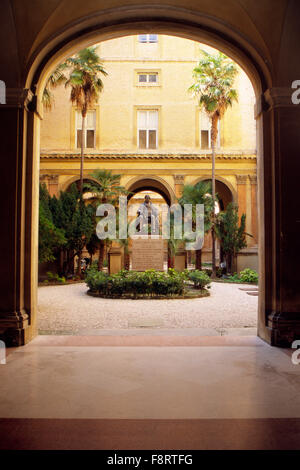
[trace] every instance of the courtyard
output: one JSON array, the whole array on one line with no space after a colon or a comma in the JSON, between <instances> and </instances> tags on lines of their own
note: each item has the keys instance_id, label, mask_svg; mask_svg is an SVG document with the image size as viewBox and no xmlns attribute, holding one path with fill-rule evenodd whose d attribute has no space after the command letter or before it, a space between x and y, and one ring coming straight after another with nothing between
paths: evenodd
<instances>
[{"instance_id":1,"label":"courtyard","mask_svg":"<svg viewBox=\"0 0 300 470\"><path fill-rule=\"evenodd\" d=\"M255 294L253 286L238 284L229 284L212 282L209 297L194 299L146 300L114 299L96 298L87 295L87 287L83 282L69 285L40 287L38 291L39 306L38 319L38 329L40 334L75 335L89 335L102 334L108 330L124 330L122 334L142 327L146 331L159 333L165 329L177 331L184 329L197 329L199 335L211 336L234 334L242 335L247 334L256 335L257 312L258 296L249 294Z\"/></svg>"}]
</instances>

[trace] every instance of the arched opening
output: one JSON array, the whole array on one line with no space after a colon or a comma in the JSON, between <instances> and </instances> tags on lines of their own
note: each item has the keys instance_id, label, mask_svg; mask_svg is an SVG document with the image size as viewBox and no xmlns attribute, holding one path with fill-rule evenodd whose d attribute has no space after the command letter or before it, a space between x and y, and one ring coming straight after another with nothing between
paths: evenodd
<instances>
[{"instance_id":1,"label":"arched opening","mask_svg":"<svg viewBox=\"0 0 300 470\"><path fill-rule=\"evenodd\" d=\"M162 181L157 178L138 178L133 182L129 182L126 189L129 191L128 199L129 201L136 194L145 191L152 191L161 195L165 202L170 206L174 200L174 194L171 188L167 188L167 183Z\"/></svg>"},{"instance_id":2,"label":"arched opening","mask_svg":"<svg viewBox=\"0 0 300 470\"><path fill-rule=\"evenodd\" d=\"M217 197L221 212L222 211L226 210L228 204L233 202L237 202L237 196L236 192L233 187L229 182L224 179L216 178L216 193ZM208 177L205 177L198 179L193 183L196 184L200 181L208 182L212 180Z\"/></svg>"},{"instance_id":3,"label":"arched opening","mask_svg":"<svg viewBox=\"0 0 300 470\"><path fill-rule=\"evenodd\" d=\"M78 191L80 188L80 179L76 176L69 179L62 185L61 189L62 191L66 191L70 190L71 187L74 183ZM95 178L89 177L83 179L83 185L92 183L97 185L100 187L99 183Z\"/></svg>"},{"instance_id":4,"label":"arched opening","mask_svg":"<svg viewBox=\"0 0 300 470\"><path fill-rule=\"evenodd\" d=\"M63 43L57 45L48 53L49 47L43 51L36 59L28 76L28 87L37 89L37 97L39 102L44 84L52 70L58 63L81 47L91 45L98 41L130 34L134 34L141 28L145 30L161 32L171 35L178 36L204 42L223 51L236 60L239 64L247 73L254 87L256 97L259 98L263 86L268 79L267 73L265 74L261 70L262 62L257 56L257 61L250 57L245 48L239 46L235 43L230 41L228 37L218 36L217 30L213 32L206 30L201 30L193 25L186 23L180 24L170 21L163 22L153 18L143 22L127 23L122 25L117 20L117 24L103 28L98 25L96 29L87 33L82 31ZM143 186L132 185L131 190L135 193L142 189L147 190L153 189L163 196L169 203L175 198L158 183L154 183L145 179ZM262 125L259 119L257 122L258 138L258 158L261 168L262 162ZM34 115L34 120L36 124L33 125L34 131L30 136L34 143L39 139L39 128L37 115ZM260 325L263 337L263 331L266 324L266 320L263 305L263 296L260 300L261 308ZM224 194L224 206L228 203L230 193ZM260 198L262 198L262 193L263 181L260 179ZM263 263L261 263L261 279L264 279ZM33 151L32 158L37 159L38 155ZM32 263L36 263L33 256ZM32 149L38 148L35 144ZM263 255L261 251L261 258L263 261ZM260 236L263 237L263 229ZM31 312L33 316L34 308ZM32 318L32 323L34 326L34 321ZM263 206L261 206L261 215Z\"/></svg>"}]
</instances>

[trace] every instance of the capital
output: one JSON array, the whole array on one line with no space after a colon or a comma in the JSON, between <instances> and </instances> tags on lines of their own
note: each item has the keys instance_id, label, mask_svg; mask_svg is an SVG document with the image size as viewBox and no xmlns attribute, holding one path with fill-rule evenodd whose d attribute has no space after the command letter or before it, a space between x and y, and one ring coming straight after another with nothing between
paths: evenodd
<instances>
[{"instance_id":1,"label":"capital","mask_svg":"<svg viewBox=\"0 0 300 470\"><path fill-rule=\"evenodd\" d=\"M257 175L249 175L249 178L251 185L256 185L257 183Z\"/></svg>"},{"instance_id":2,"label":"capital","mask_svg":"<svg viewBox=\"0 0 300 470\"><path fill-rule=\"evenodd\" d=\"M272 88L269 88L269 89L265 91L264 96L265 101L269 106L270 109L281 107L293 107L295 106L292 101L292 94L295 90L292 89L292 87L276 87Z\"/></svg>"},{"instance_id":3,"label":"capital","mask_svg":"<svg viewBox=\"0 0 300 470\"><path fill-rule=\"evenodd\" d=\"M18 88L6 88L6 106L13 107L18 107L23 108L24 106L27 110L28 108L28 104L32 102L34 95L30 89Z\"/></svg>"},{"instance_id":4,"label":"capital","mask_svg":"<svg viewBox=\"0 0 300 470\"><path fill-rule=\"evenodd\" d=\"M239 185L246 184L247 182L248 175L236 175L237 184Z\"/></svg>"},{"instance_id":5,"label":"capital","mask_svg":"<svg viewBox=\"0 0 300 470\"><path fill-rule=\"evenodd\" d=\"M184 184L185 175L184 177L184 175L176 174L174 175L173 176L175 185L176 184Z\"/></svg>"}]
</instances>

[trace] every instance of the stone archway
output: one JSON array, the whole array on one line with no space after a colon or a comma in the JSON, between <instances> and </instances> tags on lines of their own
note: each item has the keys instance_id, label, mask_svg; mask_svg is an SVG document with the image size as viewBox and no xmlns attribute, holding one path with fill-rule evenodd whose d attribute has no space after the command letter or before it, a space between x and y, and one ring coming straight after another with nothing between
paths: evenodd
<instances>
[{"instance_id":1,"label":"stone archway","mask_svg":"<svg viewBox=\"0 0 300 470\"><path fill-rule=\"evenodd\" d=\"M168 183L158 176L153 176L151 175L146 177L138 177L134 178L127 183L126 188L130 193L128 197L129 200L135 194L142 191L148 190L156 192L161 195L169 206L171 206L175 200L175 196L174 192Z\"/></svg>"},{"instance_id":2,"label":"stone archway","mask_svg":"<svg viewBox=\"0 0 300 470\"><path fill-rule=\"evenodd\" d=\"M22 305L18 310L26 313L11 320L8 335L15 337L14 344L21 344L29 340L35 333L36 289L36 277L35 273L37 262L37 204L38 148L41 91L52 69L66 57L80 47L87 46L99 41L119 36L134 34L140 29L184 37L206 43L225 52L238 62L248 75L254 87L257 100L258 155L259 165L259 198L261 227L265 224L265 230L261 230L261 274L259 329L260 336L268 341L273 341L272 333L267 328L267 319L276 298L276 283L271 279L265 283L265 265L268 272L272 272L275 245L271 243L273 239L274 214L264 212L265 205L271 206L271 195L264 188L264 182L268 188L268 175L272 173L272 153L271 146L274 123L270 120L261 104L261 94L272 86L272 77L264 56L259 49L253 47L252 42L236 31L232 31L229 25L214 18L184 9L141 5L136 7L127 7L112 9L97 16L80 18L73 24L59 31L39 47L38 51L31 57L25 86L29 90L24 111L28 118L25 127L27 133L26 148L23 152L27 159L26 200L22 206L30 216L26 221L26 236L20 248L26 255L23 274L20 279L15 276L10 283L16 286L17 303ZM264 117L265 149L268 153L266 160L262 159L263 142L262 133L262 121ZM272 95L269 101L273 103L276 98ZM17 311L15 306L7 310ZM275 276L278 282L279 270ZM273 112L274 107L272 103L270 108ZM31 94L36 92L34 99ZM15 299L11 302L16 305Z\"/></svg>"},{"instance_id":3,"label":"stone archway","mask_svg":"<svg viewBox=\"0 0 300 470\"><path fill-rule=\"evenodd\" d=\"M222 177L217 176L216 179L216 194L217 192L219 198L220 208L221 210L225 210L227 206L230 202L232 202L236 203L237 201L237 194L231 183L224 178ZM198 182L203 181L211 181L211 179L209 175L198 178L191 184L196 185Z\"/></svg>"},{"instance_id":4,"label":"stone archway","mask_svg":"<svg viewBox=\"0 0 300 470\"><path fill-rule=\"evenodd\" d=\"M64 191L68 190L71 186L71 185L75 183L78 186L80 182L80 178L77 176L75 176L65 181L61 188L62 191ZM99 184L99 183L95 178L88 176L90 177L84 177L83 181L84 183L93 182L97 184Z\"/></svg>"}]
</instances>

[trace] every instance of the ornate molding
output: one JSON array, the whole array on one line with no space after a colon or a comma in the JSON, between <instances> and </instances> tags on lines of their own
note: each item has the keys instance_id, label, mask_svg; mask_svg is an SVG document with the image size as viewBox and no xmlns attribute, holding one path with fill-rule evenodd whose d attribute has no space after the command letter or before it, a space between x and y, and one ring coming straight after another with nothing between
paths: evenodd
<instances>
[{"instance_id":1,"label":"ornate molding","mask_svg":"<svg viewBox=\"0 0 300 470\"><path fill-rule=\"evenodd\" d=\"M257 175L249 175L249 177L251 185L257 185Z\"/></svg>"},{"instance_id":2,"label":"ornate molding","mask_svg":"<svg viewBox=\"0 0 300 470\"><path fill-rule=\"evenodd\" d=\"M4 106L11 107L17 107L29 109L28 107L33 100L34 96L34 95L30 89L18 88L7 88L6 91L6 105Z\"/></svg>"},{"instance_id":3,"label":"ornate molding","mask_svg":"<svg viewBox=\"0 0 300 470\"><path fill-rule=\"evenodd\" d=\"M184 184L185 176L186 175L182 175L176 174L174 176L173 174L174 182L175 184L182 185Z\"/></svg>"},{"instance_id":4,"label":"ornate molding","mask_svg":"<svg viewBox=\"0 0 300 470\"><path fill-rule=\"evenodd\" d=\"M22 311L8 312L1 314L0 323L0 339L4 341L7 346L15 346L13 347L21 346L25 344L25 331L29 325L29 316L25 310L20 310Z\"/></svg>"},{"instance_id":5,"label":"ornate molding","mask_svg":"<svg viewBox=\"0 0 300 470\"><path fill-rule=\"evenodd\" d=\"M48 175L48 179L49 183L56 183L54 184L58 183L59 175L57 174L50 174L52 175Z\"/></svg>"},{"instance_id":6,"label":"ornate molding","mask_svg":"<svg viewBox=\"0 0 300 470\"><path fill-rule=\"evenodd\" d=\"M294 90L290 87L275 87L269 89L265 91L264 96L265 101L268 105L270 109L281 107L292 107L296 106L292 103L292 93L296 90Z\"/></svg>"},{"instance_id":7,"label":"ornate molding","mask_svg":"<svg viewBox=\"0 0 300 470\"><path fill-rule=\"evenodd\" d=\"M41 120L43 117L43 108L42 104L38 102L37 96L33 94L33 93L30 89L18 88L6 88L6 104L1 105L1 107L12 108L21 108L25 109L30 112L34 112Z\"/></svg>"},{"instance_id":8,"label":"ornate molding","mask_svg":"<svg viewBox=\"0 0 300 470\"><path fill-rule=\"evenodd\" d=\"M59 175L57 174L40 174L40 182L58 183L59 177Z\"/></svg>"},{"instance_id":9,"label":"ornate molding","mask_svg":"<svg viewBox=\"0 0 300 470\"><path fill-rule=\"evenodd\" d=\"M237 184L240 185L245 185L247 182L248 175L234 175L236 176Z\"/></svg>"},{"instance_id":10,"label":"ornate molding","mask_svg":"<svg viewBox=\"0 0 300 470\"><path fill-rule=\"evenodd\" d=\"M153 154L143 154L139 153L135 154L131 153L90 153L85 155L85 160L181 160L211 161L211 154ZM42 152L40 156L42 160L61 160L80 161L80 153L63 153ZM239 153L237 154L217 154L216 160L229 160L233 161L248 160L256 161L256 154L247 154Z\"/></svg>"},{"instance_id":11,"label":"ornate molding","mask_svg":"<svg viewBox=\"0 0 300 470\"><path fill-rule=\"evenodd\" d=\"M270 331L271 337L271 345L281 347L290 347L292 342L299 337L300 333L300 321L299 312L295 313L283 312L272 312L268 317L268 322L267 326Z\"/></svg>"}]
</instances>

